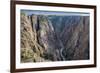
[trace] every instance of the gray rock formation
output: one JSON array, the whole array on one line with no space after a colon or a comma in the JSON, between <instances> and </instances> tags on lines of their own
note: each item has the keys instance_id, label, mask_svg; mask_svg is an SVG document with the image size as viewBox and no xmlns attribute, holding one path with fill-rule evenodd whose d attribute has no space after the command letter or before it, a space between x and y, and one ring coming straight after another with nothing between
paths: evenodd
<instances>
[{"instance_id":1,"label":"gray rock formation","mask_svg":"<svg viewBox=\"0 0 100 73\"><path fill-rule=\"evenodd\" d=\"M72 25L68 26L65 26L63 31L61 35L62 41L66 49L64 49L63 53L67 61L68 60L75 60L73 59L78 60L85 59L89 59L89 17L87 17L83 16L85 17L80 17L80 19L77 23L76 20Z\"/></svg>"}]
</instances>

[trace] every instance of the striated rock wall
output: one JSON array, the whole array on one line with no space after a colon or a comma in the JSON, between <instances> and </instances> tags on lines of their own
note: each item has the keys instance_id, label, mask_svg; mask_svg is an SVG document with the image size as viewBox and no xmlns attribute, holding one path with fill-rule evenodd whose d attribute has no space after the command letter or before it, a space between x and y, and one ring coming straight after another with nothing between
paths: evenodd
<instances>
[{"instance_id":1,"label":"striated rock wall","mask_svg":"<svg viewBox=\"0 0 100 73\"><path fill-rule=\"evenodd\" d=\"M89 59L89 17L80 17L80 19L77 23L75 22L74 21L73 25L69 26L65 26L61 36L62 39L61 39L65 47L64 51L63 52L65 53L63 53L67 61L68 60L75 60L73 59L78 60L85 59Z\"/></svg>"}]
</instances>

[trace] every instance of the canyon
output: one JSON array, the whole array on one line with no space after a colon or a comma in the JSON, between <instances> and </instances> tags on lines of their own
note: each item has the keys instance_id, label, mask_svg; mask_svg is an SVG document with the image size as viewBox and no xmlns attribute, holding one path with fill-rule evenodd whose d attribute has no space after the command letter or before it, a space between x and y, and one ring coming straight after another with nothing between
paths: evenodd
<instances>
[{"instance_id":1,"label":"canyon","mask_svg":"<svg viewBox=\"0 0 100 73\"><path fill-rule=\"evenodd\" d=\"M25 13L21 13L21 27L20 31L21 35L21 62L25 62L23 63L30 62L42 62L57 61L61 61L78 60L85 60L89 59L89 16L75 16L71 15L67 16L53 15L39 15L33 14L29 15Z\"/></svg>"}]
</instances>

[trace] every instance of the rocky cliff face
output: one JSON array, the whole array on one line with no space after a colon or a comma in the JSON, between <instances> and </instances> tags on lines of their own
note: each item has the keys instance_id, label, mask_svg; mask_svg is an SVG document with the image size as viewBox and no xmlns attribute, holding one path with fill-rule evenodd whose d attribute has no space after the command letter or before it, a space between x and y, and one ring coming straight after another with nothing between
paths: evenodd
<instances>
[{"instance_id":1,"label":"rocky cliff face","mask_svg":"<svg viewBox=\"0 0 100 73\"><path fill-rule=\"evenodd\" d=\"M84 59L88 59L89 57L89 17L80 17L79 21L77 22L76 20L72 25L68 26L65 26L63 31L60 37L63 38L60 40L62 40L65 47L64 51L63 52L65 53L63 53L66 59L67 61L67 59L70 60L74 60L74 59L78 60L81 59L79 60Z\"/></svg>"},{"instance_id":2,"label":"rocky cliff face","mask_svg":"<svg viewBox=\"0 0 100 73\"><path fill-rule=\"evenodd\" d=\"M28 15L24 13L21 13L21 62L37 62L52 61L56 61L73 60L80 60L89 59L89 17L87 16L55 16L37 15L31 14L33 15Z\"/></svg>"},{"instance_id":3,"label":"rocky cliff face","mask_svg":"<svg viewBox=\"0 0 100 73\"><path fill-rule=\"evenodd\" d=\"M35 28L37 21L37 16L32 16L32 17L25 15L27 14L22 13L21 16L21 62L35 62L44 61L44 58L40 57L43 53L43 49L44 50L42 46L40 46L37 40L37 32Z\"/></svg>"}]
</instances>

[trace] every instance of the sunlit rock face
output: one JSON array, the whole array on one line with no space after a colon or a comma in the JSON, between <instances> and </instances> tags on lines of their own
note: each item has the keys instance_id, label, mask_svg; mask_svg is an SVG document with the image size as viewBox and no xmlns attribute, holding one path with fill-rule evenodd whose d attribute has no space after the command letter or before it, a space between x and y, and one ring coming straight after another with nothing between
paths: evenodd
<instances>
[{"instance_id":1,"label":"sunlit rock face","mask_svg":"<svg viewBox=\"0 0 100 73\"><path fill-rule=\"evenodd\" d=\"M46 15L36 15L34 14L30 15L23 13L21 13L21 62L37 62L54 61L77 60L82 60L89 59L89 16L64 16Z\"/></svg>"}]
</instances>

